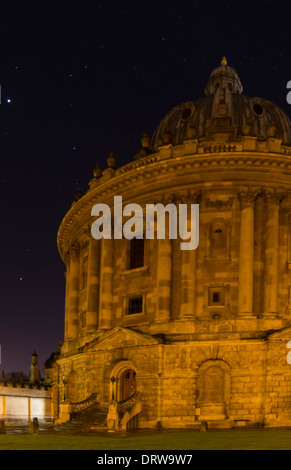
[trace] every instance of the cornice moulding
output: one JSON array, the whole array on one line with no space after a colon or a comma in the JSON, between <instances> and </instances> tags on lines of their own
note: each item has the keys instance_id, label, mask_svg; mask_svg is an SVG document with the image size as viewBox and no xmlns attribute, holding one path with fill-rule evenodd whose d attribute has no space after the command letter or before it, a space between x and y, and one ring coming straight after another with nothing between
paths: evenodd
<instances>
[{"instance_id":1,"label":"cornice moulding","mask_svg":"<svg viewBox=\"0 0 291 470\"><path fill-rule=\"evenodd\" d=\"M58 235L58 248L63 259L64 253L63 245L68 231L74 220L81 217L88 208L92 208L99 201L103 203L115 195L120 195L124 190L128 190L129 186L133 189L140 186L140 181L147 179L150 183L150 179L164 176L174 173L178 174L187 170L187 174L195 174L196 170L218 171L229 171L235 169L252 169L256 171L269 170L278 170L286 175L286 171L291 174L291 157L281 154L274 153L242 152L235 151L233 152L222 152L214 155L213 153L189 155L183 155L161 159L158 158L158 154L154 154L149 157L128 164L115 171L115 175L111 178L105 181L99 180L99 184L87 191L83 197L73 204L65 216L59 228Z\"/></svg>"}]
</instances>

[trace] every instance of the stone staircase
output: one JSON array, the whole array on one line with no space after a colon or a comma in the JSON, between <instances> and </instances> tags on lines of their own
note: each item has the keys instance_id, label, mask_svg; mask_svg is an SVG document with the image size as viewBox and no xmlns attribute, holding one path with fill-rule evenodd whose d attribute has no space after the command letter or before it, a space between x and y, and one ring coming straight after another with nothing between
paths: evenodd
<instances>
[{"instance_id":1,"label":"stone staircase","mask_svg":"<svg viewBox=\"0 0 291 470\"><path fill-rule=\"evenodd\" d=\"M101 404L98 400L98 396L95 392L81 402L73 403L70 404L70 411L66 413L66 420L69 416L70 420L55 425L54 430L67 433L75 434L96 432L121 431L125 431L128 429L134 429L136 423L134 419L142 410L142 404L136 391L124 400L119 402L113 402L106 404Z\"/></svg>"},{"instance_id":2,"label":"stone staircase","mask_svg":"<svg viewBox=\"0 0 291 470\"><path fill-rule=\"evenodd\" d=\"M55 426L54 430L57 431L75 434L95 432L107 432L107 421L108 405L97 403L95 403L90 406L78 412L72 412L70 420L57 426Z\"/></svg>"}]
</instances>

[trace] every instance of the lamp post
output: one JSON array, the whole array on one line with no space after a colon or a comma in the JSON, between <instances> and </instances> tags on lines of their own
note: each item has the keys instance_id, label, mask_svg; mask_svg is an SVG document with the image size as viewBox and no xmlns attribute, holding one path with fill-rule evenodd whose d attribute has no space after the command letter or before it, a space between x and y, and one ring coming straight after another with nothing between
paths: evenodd
<instances>
[{"instance_id":1,"label":"lamp post","mask_svg":"<svg viewBox=\"0 0 291 470\"><path fill-rule=\"evenodd\" d=\"M112 383L112 401L114 401L114 383L116 382L116 378L115 377L111 377L111 379L110 379Z\"/></svg>"},{"instance_id":2,"label":"lamp post","mask_svg":"<svg viewBox=\"0 0 291 470\"><path fill-rule=\"evenodd\" d=\"M66 393L67 379L66 381L65 377L63 377L62 380L64 388L63 389L63 401L66 401Z\"/></svg>"}]
</instances>

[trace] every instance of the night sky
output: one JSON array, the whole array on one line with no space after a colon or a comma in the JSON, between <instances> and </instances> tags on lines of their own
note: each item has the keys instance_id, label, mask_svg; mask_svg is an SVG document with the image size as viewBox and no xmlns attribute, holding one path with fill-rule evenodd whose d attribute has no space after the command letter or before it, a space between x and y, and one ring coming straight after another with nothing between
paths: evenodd
<instances>
[{"instance_id":1,"label":"night sky","mask_svg":"<svg viewBox=\"0 0 291 470\"><path fill-rule=\"evenodd\" d=\"M28 373L32 350L37 350L41 367L63 336L64 313L65 267L58 253L56 239L59 224L71 205L77 186L86 191L96 163L106 169L106 158L113 151L118 166L131 161L140 148L140 137L145 132L153 133L157 124L170 109L180 103L201 97L211 71L220 64L221 59L225 54L229 65L236 69L247 95L263 97L275 102L291 117L291 107L286 100L286 84L291 78L290 27L291 5L277 0L261 1L146 1L107 0L75 2L29 2L0 4L0 82L1 86L0 127L0 180L1 208L0 231L1 246L0 293L0 336L2 367L6 372L21 371Z\"/></svg>"}]
</instances>

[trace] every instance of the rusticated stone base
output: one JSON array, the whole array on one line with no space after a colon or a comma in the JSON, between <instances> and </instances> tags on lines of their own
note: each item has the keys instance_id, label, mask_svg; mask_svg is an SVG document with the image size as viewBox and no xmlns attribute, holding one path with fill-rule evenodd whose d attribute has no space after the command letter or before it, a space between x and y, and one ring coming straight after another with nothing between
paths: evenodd
<instances>
[{"instance_id":1,"label":"rusticated stone base","mask_svg":"<svg viewBox=\"0 0 291 470\"><path fill-rule=\"evenodd\" d=\"M58 377L66 377L68 398L72 402L82 401L94 392L99 394L101 403L110 403L113 394L117 402L121 400L122 384L125 372L132 370L136 373L136 387L142 403L142 409L136 422L136 427L156 429L160 426L165 429L176 428L186 429L199 427L202 421L207 421L210 426L234 427L245 426L291 426L291 368L286 359L286 346L291 337L291 329L287 328L271 334L253 331L244 336L244 332L238 331L213 333L213 331L193 334L178 334L161 337L138 332L127 328L117 327L110 330L69 356L64 354L57 362L59 369ZM57 410L57 396L63 396L63 382L57 383L57 374L53 391L54 409ZM61 416L65 410L61 409Z\"/></svg>"}]
</instances>

